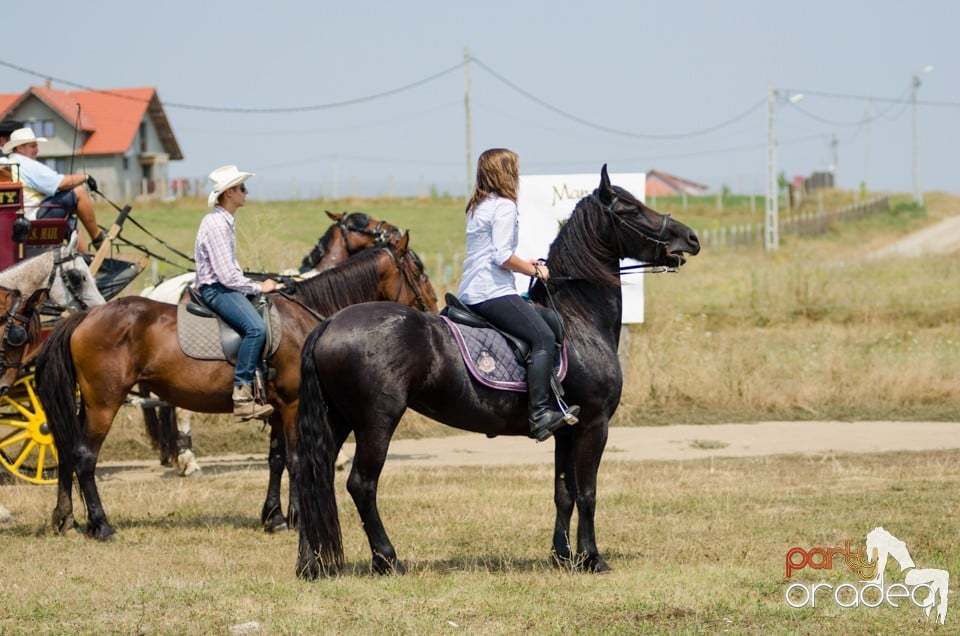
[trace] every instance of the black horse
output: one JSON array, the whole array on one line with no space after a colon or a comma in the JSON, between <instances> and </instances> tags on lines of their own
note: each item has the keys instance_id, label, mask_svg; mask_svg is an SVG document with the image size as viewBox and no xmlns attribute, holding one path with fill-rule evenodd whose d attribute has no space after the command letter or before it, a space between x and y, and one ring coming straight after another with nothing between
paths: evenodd
<instances>
[{"instance_id":1,"label":"black horse","mask_svg":"<svg viewBox=\"0 0 960 636\"><path fill-rule=\"evenodd\" d=\"M368 303L343 309L312 332L303 346L298 420L301 464L300 496L302 513L296 573L305 579L331 574L342 568L344 560L333 480L335 456L351 430L356 438L356 453L346 485L356 506L373 555L373 568L377 573L404 572L380 518L376 500L378 481L393 433L407 407L448 425L489 435L530 436L526 394L489 389L471 378L446 325L440 318L387 303ZM581 405L580 424L557 431L555 445L555 498L557 513L553 538L554 563L599 573L610 569L596 547L594 523L598 469L608 433L608 423L620 400L622 379L617 353L621 325L620 258L633 258L652 266L678 267L701 249L692 229L645 206L623 188L611 186L605 165L596 192L580 201L550 248L548 262L552 277L547 285L538 282L530 291L534 302L553 306L565 319L569 370L564 382L567 401ZM569 540L570 523L575 503L578 510L577 549L572 555Z\"/></svg>"}]
</instances>

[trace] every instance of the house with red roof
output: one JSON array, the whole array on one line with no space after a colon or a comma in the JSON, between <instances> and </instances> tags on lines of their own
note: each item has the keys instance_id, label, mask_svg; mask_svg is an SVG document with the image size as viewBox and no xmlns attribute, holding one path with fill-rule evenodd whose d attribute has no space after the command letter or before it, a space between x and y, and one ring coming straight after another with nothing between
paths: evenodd
<instances>
[{"instance_id":1,"label":"house with red roof","mask_svg":"<svg viewBox=\"0 0 960 636\"><path fill-rule=\"evenodd\" d=\"M684 195L701 195L707 193L709 186L657 170L651 168L646 174L646 197Z\"/></svg>"},{"instance_id":2,"label":"house with red roof","mask_svg":"<svg viewBox=\"0 0 960 636\"><path fill-rule=\"evenodd\" d=\"M31 86L24 93L0 94L0 121L17 120L32 128L37 136L47 138L48 142L40 144L40 160L61 173L86 172L96 179L100 189L109 196L128 201L140 196L167 197L169 161L183 160L182 153L155 89L151 87L98 90L62 91L47 86Z\"/></svg>"}]
</instances>

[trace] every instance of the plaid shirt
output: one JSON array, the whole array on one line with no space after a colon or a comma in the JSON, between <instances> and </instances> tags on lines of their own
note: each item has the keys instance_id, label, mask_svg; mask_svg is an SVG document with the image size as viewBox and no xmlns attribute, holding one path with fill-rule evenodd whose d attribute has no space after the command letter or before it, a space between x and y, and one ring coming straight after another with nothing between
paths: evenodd
<instances>
[{"instance_id":1,"label":"plaid shirt","mask_svg":"<svg viewBox=\"0 0 960 636\"><path fill-rule=\"evenodd\" d=\"M261 293L261 284L244 275L236 256L235 217L219 205L205 215L200 224L195 244L196 286L200 287L214 283L219 283L226 287L248 295L255 295Z\"/></svg>"}]
</instances>

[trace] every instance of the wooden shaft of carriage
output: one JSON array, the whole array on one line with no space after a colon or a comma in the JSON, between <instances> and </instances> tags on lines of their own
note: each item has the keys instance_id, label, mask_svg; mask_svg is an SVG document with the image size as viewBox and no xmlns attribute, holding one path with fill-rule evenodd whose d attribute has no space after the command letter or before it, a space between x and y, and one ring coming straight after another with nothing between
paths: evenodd
<instances>
[{"instance_id":1,"label":"wooden shaft of carriage","mask_svg":"<svg viewBox=\"0 0 960 636\"><path fill-rule=\"evenodd\" d=\"M98 271L104 259L110 251L112 242L116 239L120 232L124 222L131 209L131 205L125 205L120 211L118 216L106 235L89 268L91 275L95 275Z\"/></svg>"}]
</instances>

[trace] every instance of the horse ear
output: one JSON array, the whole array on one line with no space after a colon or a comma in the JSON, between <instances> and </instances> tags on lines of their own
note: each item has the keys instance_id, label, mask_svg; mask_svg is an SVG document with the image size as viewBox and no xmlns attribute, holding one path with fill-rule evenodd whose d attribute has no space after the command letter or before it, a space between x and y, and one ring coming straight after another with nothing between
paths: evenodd
<instances>
[{"instance_id":1,"label":"horse ear","mask_svg":"<svg viewBox=\"0 0 960 636\"><path fill-rule=\"evenodd\" d=\"M325 210L326 215L332 220L339 223L342 219L345 213L334 213L328 210Z\"/></svg>"},{"instance_id":2,"label":"horse ear","mask_svg":"<svg viewBox=\"0 0 960 636\"><path fill-rule=\"evenodd\" d=\"M403 252L407 250L409 242L409 230L407 230L401 238L396 245L398 251Z\"/></svg>"},{"instance_id":3,"label":"horse ear","mask_svg":"<svg viewBox=\"0 0 960 636\"><path fill-rule=\"evenodd\" d=\"M612 189L607 169L607 163L602 165L600 177L600 184L598 188L598 192L600 199L603 204L608 205L613 201L613 196Z\"/></svg>"},{"instance_id":4,"label":"horse ear","mask_svg":"<svg viewBox=\"0 0 960 636\"><path fill-rule=\"evenodd\" d=\"M69 253L76 253L79 236L77 229L75 231L71 233L70 239L67 246Z\"/></svg>"},{"instance_id":5,"label":"horse ear","mask_svg":"<svg viewBox=\"0 0 960 636\"><path fill-rule=\"evenodd\" d=\"M49 295L49 288L40 288L35 291L30 297L28 301L28 306L35 307L46 300Z\"/></svg>"}]
</instances>

